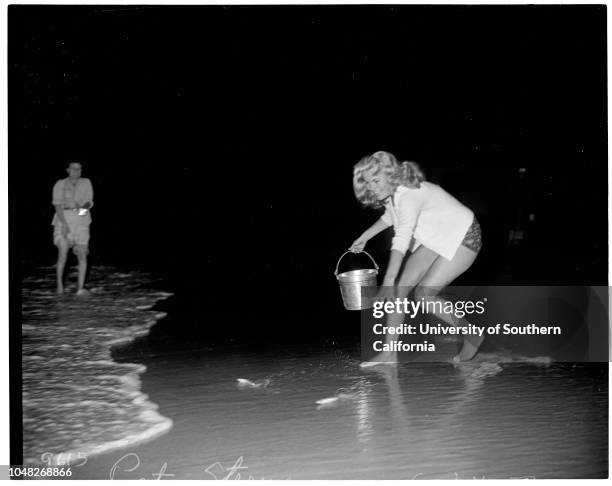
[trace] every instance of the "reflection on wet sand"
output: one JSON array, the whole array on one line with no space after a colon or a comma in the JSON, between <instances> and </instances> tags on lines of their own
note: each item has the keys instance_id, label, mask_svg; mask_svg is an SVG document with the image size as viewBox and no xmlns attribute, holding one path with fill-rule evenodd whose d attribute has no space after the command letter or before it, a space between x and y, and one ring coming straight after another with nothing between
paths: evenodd
<instances>
[{"instance_id":1,"label":"reflection on wet sand","mask_svg":"<svg viewBox=\"0 0 612 486\"><path fill-rule=\"evenodd\" d=\"M408 364L374 366L363 370L368 379L359 378L355 383L362 391L351 404L354 408L356 420L356 439L365 446L373 439L383 437L391 455L394 448L411 450L412 467L419 463L418 456L429 453L441 457L449 456L456 463L456 456L461 456L460 471L478 471L477 461L470 461L470 454L464 451L475 448L467 436L465 449L440 448L440 441L446 437L456 444L462 443L456 432L477 421L479 400L483 399L483 390L488 379L497 375L504 370L497 361L481 361L455 364L429 363L424 365L430 368L427 379L423 379L423 365ZM413 479L433 475L437 477L458 479L461 473L456 468L452 471L415 471ZM452 366L452 374L440 373L442 381L452 381L452 387L432 383L436 378L436 371L448 370ZM388 400L380 400L382 385ZM387 421L380 423L379 416L390 417ZM430 462L431 458L423 457L423 464ZM430 393L432 387L437 390L435 394ZM372 448L365 447L362 451L366 452ZM473 474L470 478L479 477Z\"/></svg>"}]
</instances>

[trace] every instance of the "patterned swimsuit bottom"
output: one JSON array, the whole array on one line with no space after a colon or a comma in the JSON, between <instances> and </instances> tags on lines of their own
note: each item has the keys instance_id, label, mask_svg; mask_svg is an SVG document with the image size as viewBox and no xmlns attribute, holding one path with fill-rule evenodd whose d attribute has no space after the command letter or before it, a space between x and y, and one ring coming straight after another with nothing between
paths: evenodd
<instances>
[{"instance_id":1,"label":"patterned swimsuit bottom","mask_svg":"<svg viewBox=\"0 0 612 486\"><path fill-rule=\"evenodd\" d=\"M466 234L461 244L467 248L477 253L479 252L482 247L482 239L481 228L475 216L473 221Z\"/></svg>"}]
</instances>

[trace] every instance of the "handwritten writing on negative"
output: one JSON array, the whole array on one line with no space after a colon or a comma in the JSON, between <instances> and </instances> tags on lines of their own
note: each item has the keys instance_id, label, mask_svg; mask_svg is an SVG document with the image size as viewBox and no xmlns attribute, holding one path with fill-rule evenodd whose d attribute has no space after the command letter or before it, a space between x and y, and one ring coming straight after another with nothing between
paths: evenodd
<instances>
[{"instance_id":1,"label":"handwritten writing on negative","mask_svg":"<svg viewBox=\"0 0 612 486\"><path fill-rule=\"evenodd\" d=\"M263 480L267 478L256 478L250 474L247 476L245 472L248 468L244 463L244 458L240 455L230 467L226 467L220 462L215 462L204 468L203 472L210 478L217 480L233 480L250 479L248 480L259 479ZM115 462L110 470L109 479L120 479L120 473L132 473L141 467L141 461L138 455L134 453L128 453ZM168 463L164 462L159 471L151 474L153 479L171 478L175 477L175 473L167 473ZM135 479L133 478L126 478L124 474L122 479ZM143 477L139 479L151 479ZM292 479L289 477L283 479Z\"/></svg>"}]
</instances>

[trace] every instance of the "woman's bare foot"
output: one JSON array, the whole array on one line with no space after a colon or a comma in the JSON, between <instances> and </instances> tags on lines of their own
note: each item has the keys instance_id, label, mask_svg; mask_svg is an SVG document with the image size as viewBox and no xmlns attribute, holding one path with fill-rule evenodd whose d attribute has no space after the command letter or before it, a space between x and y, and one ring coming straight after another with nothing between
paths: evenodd
<instances>
[{"instance_id":1,"label":"woman's bare foot","mask_svg":"<svg viewBox=\"0 0 612 486\"><path fill-rule=\"evenodd\" d=\"M62 284L58 284L56 289L56 293L59 294L63 294L64 292L64 288Z\"/></svg>"},{"instance_id":2,"label":"woman's bare foot","mask_svg":"<svg viewBox=\"0 0 612 486\"><path fill-rule=\"evenodd\" d=\"M81 288L83 289L79 289L76 293L77 296L85 296L89 295L89 291L87 289Z\"/></svg>"},{"instance_id":3,"label":"woman's bare foot","mask_svg":"<svg viewBox=\"0 0 612 486\"><path fill-rule=\"evenodd\" d=\"M385 351L378 354L368 361L360 363L360 367L365 368L380 365L393 365L397 364L397 353L393 351Z\"/></svg>"},{"instance_id":4,"label":"woman's bare foot","mask_svg":"<svg viewBox=\"0 0 612 486\"><path fill-rule=\"evenodd\" d=\"M472 359L477 353L481 345L484 340L484 336L470 336L470 339L464 338L462 348L459 354L452 359L456 362L464 361L468 361Z\"/></svg>"}]
</instances>

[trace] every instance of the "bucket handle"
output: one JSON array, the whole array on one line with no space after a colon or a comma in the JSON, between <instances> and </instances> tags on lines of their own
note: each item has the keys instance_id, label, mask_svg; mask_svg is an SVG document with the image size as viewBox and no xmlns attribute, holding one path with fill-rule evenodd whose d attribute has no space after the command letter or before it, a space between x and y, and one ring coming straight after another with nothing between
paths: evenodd
<instances>
[{"instance_id":1,"label":"bucket handle","mask_svg":"<svg viewBox=\"0 0 612 486\"><path fill-rule=\"evenodd\" d=\"M334 274L337 278L338 272L339 264L343 257L348 254L353 252L349 250L342 254L337 263L336 268ZM379 267L373 258L369 253L362 249L361 253L365 253L371 260L374 265L375 268L378 272L379 268Z\"/></svg>"}]
</instances>

